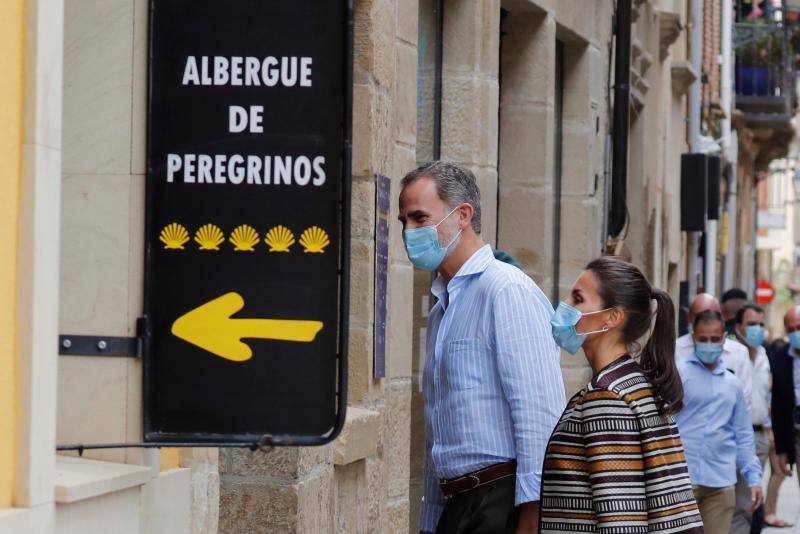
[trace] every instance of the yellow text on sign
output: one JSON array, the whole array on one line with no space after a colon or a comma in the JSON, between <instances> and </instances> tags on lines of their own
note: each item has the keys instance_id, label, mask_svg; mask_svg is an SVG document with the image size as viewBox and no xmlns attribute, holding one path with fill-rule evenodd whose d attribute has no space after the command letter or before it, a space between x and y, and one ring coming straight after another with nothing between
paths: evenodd
<instances>
[{"instance_id":1,"label":"yellow text on sign","mask_svg":"<svg viewBox=\"0 0 800 534\"><path fill-rule=\"evenodd\" d=\"M239 362L249 360L252 356L252 349L241 339L266 339L297 342L312 342L323 327L323 323L319 321L267 319L232 319L231 316L242 309L246 303L239 293L230 292L206 303L190 311L177 319L172 325L171 332L177 337L225 359Z\"/></svg>"}]
</instances>

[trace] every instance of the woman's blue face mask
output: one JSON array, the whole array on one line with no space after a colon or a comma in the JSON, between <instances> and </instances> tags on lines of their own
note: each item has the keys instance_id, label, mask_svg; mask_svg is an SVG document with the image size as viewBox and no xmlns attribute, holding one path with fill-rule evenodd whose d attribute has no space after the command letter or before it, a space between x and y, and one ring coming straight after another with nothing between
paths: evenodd
<instances>
[{"instance_id":1,"label":"woman's blue face mask","mask_svg":"<svg viewBox=\"0 0 800 534\"><path fill-rule=\"evenodd\" d=\"M563 301L562 300L551 319L551 331L557 345L573 355L580 349L589 334L599 333L608 331L608 327L604 325L603 329L583 333L579 333L575 330L577 324L583 316L591 315L603 312L612 308L610 308L584 313Z\"/></svg>"},{"instance_id":2,"label":"woman's blue face mask","mask_svg":"<svg viewBox=\"0 0 800 534\"><path fill-rule=\"evenodd\" d=\"M459 208L457 207L451 211L440 221L436 224L412 229L406 229L403 234L405 246L409 259L414 266L422 270L431 271L436 271L449 253L452 246L461 235L460 229L445 247L440 244L437 228Z\"/></svg>"}]
</instances>

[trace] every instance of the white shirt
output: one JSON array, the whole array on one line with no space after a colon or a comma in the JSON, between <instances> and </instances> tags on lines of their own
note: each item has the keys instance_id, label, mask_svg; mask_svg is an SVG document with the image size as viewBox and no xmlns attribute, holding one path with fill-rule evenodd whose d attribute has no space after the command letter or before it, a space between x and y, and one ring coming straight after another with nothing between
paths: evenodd
<instances>
[{"instance_id":1,"label":"white shirt","mask_svg":"<svg viewBox=\"0 0 800 534\"><path fill-rule=\"evenodd\" d=\"M752 391L750 409L751 420L753 425L771 426L769 409L770 405L770 368L769 361L763 346L759 346L756 353L755 361L748 359L751 365L752 371L751 379L752 383Z\"/></svg>"},{"instance_id":2,"label":"white shirt","mask_svg":"<svg viewBox=\"0 0 800 534\"><path fill-rule=\"evenodd\" d=\"M749 357L749 350L742 344L735 340L726 338L724 342L721 362L725 368L729 369L738 377L742 384L744 396L749 410L751 410L751 402L753 386L752 378L753 370L753 366ZM695 345L691 334L685 334L677 339L675 355L678 361L685 359L695 353Z\"/></svg>"}]
</instances>

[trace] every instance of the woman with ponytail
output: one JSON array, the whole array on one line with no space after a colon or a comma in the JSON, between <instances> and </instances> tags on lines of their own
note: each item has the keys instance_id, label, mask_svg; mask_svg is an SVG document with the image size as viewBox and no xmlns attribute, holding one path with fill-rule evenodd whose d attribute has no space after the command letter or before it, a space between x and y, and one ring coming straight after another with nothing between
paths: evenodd
<instances>
[{"instance_id":1,"label":"woman with ponytail","mask_svg":"<svg viewBox=\"0 0 800 534\"><path fill-rule=\"evenodd\" d=\"M573 355L582 348L594 374L589 384L571 398L549 441L542 473L540 532L598 532L606 534L630 534L650 532L703 532L703 525L693 494L685 457L674 414L682 408L683 391L674 356L675 339L674 306L668 294L652 287L638 268L615 257L603 257L591 262L575 283L567 300L560 303L551 321L553 337L562 348Z\"/></svg>"}]
</instances>

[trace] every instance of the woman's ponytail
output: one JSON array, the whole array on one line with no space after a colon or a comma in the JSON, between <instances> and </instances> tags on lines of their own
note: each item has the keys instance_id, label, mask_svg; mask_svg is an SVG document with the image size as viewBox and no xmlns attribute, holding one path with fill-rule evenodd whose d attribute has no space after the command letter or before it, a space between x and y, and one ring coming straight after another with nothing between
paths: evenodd
<instances>
[{"instance_id":1,"label":"woman's ponytail","mask_svg":"<svg viewBox=\"0 0 800 534\"><path fill-rule=\"evenodd\" d=\"M606 308L619 307L625 311L626 319L621 332L621 340L629 347L635 347L637 342L653 330L639 357L640 367L654 388L654 395L660 413L675 413L683 408L683 388L675 362L675 310L673 302L668 293L652 287L639 269L633 265L613 256L604 256L589 263L586 268L597 276L599 293ZM657 305L654 322L652 308L653 299Z\"/></svg>"},{"instance_id":2,"label":"woman's ponytail","mask_svg":"<svg viewBox=\"0 0 800 534\"><path fill-rule=\"evenodd\" d=\"M657 391L656 401L659 409L662 413L674 413L681 410L683 406L683 387L675 362L675 346L676 340L674 303L667 292L654 288L651 295L657 305L653 330L640 355L640 365L645 375Z\"/></svg>"}]
</instances>

